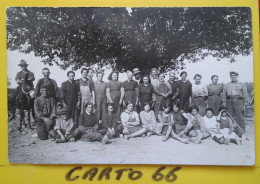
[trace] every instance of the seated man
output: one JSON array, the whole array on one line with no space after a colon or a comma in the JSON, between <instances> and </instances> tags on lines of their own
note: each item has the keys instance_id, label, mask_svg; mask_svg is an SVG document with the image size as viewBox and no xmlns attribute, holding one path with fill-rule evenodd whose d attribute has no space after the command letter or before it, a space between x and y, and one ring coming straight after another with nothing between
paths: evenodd
<instances>
[{"instance_id":1,"label":"seated man","mask_svg":"<svg viewBox=\"0 0 260 184\"><path fill-rule=\"evenodd\" d=\"M48 93L48 88L46 85L42 85L40 90L41 96L37 97L34 102L34 106L36 119L37 128L37 132L39 139L44 140L48 139L49 132L50 132L54 125L54 119L56 115L55 105L55 101L54 98L49 96Z\"/></svg>"},{"instance_id":2,"label":"seated man","mask_svg":"<svg viewBox=\"0 0 260 184\"><path fill-rule=\"evenodd\" d=\"M58 143L63 143L69 141L69 142L73 142L74 140L74 138L70 138L70 140L67 139L67 138L71 133L73 129L74 123L72 118L68 119L68 110L65 106L64 108L61 108L57 114L56 125L54 127L54 134L50 133L56 140L55 142Z\"/></svg>"},{"instance_id":3,"label":"seated man","mask_svg":"<svg viewBox=\"0 0 260 184\"><path fill-rule=\"evenodd\" d=\"M98 123L96 120L95 114L93 112L93 105L92 103L88 103L85 105L85 109L79 118L79 125L77 129L75 129L75 131L67 137L67 140L70 140L72 137L76 139L81 139L82 141L86 141L90 142L95 141L100 141L104 144L107 143L108 139L108 135L103 135L97 130L98 128Z\"/></svg>"}]
</instances>

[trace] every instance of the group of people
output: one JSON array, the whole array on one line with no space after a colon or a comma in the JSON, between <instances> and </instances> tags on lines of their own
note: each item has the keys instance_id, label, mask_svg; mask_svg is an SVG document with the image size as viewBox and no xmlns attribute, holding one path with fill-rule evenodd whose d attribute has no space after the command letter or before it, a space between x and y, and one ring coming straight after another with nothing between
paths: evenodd
<instances>
[{"instance_id":1,"label":"group of people","mask_svg":"<svg viewBox=\"0 0 260 184\"><path fill-rule=\"evenodd\" d=\"M55 139L56 143L72 142L77 140L90 141L99 141L106 144L111 138L124 137L127 139L139 136L148 136L155 135L162 136L162 140L166 141L171 137L183 143L199 143L204 139L210 137L220 144L233 142L237 144L241 144L245 131L245 126L244 117L242 111L248 101L246 85L237 80L239 74L236 72L230 72L231 82L224 85L218 83L218 75L211 76L212 83L206 86L201 85L202 76L199 73L194 76L195 83L193 85L187 78L187 72L184 71L180 73L181 80L178 80L174 72L169 72L169 80L165 80L165 73L159 73L154 67L149 75L142 75L141 71L137 68L132 71L127 71L127 80L123 82L119 82L119 73L116 71L112 71L108 78L109 82L103 82L104 72L96 72L96 81L93 81L94 69L81 68L81 79L75 80L75 71L66 72L68 80L62 83L60 91L58 87L56 81L50 78L50 71L47 67L42 69L43 78L39 79L34 89L33 81L35 80L34 74L27 68L28 64L22 59L19 65L23 69L16 75L16 80L19 85L12 95L9 101L13 102L19 92L23 92L23 84L25 83L30 86L32 91L31 98L34 98L34 106L38 136L40 140L45 140L49 138ZM11 120L15 115L15 110L12 108L12 115ZM17 130L22 131L21 127Z\"/></svg>"}]
</instances>

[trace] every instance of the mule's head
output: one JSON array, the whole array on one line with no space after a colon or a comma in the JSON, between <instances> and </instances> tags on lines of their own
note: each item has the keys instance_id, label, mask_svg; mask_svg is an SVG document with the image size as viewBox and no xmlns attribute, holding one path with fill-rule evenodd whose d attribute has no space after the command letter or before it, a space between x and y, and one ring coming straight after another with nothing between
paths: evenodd
<instances>
[{"instance_id":1,"label":"mule's head","mask_svg":"<svg viewBox=\"0 0 260 184\"><path fill-rule=\"evenodd\" d=\"M22 85L23 89L25 92L30 92L28 91L32 90L32 88L30 84L28 83L30 82L24 81Z\"/></svg>"}]
</instances>

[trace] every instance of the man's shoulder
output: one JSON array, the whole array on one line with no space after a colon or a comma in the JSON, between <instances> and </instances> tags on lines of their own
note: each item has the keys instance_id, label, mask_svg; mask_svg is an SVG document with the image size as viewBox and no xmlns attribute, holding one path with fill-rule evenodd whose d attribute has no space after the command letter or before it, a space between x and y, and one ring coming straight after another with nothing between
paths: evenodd
<instances>
[{"instance_id":1,"label":"man's shoulder","mask_svg":"<svg viewBox=\"0 0 260 184\"><path fill-rule=\"evenodd\" d=\"M41 98L41 96L37 96L39 97L36 97L34 101L39 101Z\"/></svg>"},{"instance_id":2,"label":"man's shoulder","mask_svg":"<svg viewBox=\"0 0 260 184\"><path fill-rule=\"evenodd\" d=\"M44 78L41 78L37 81L39 82L43 82Z\"/></svg>"},{"instance_id":3,"label":"man's shoulder","mask_svg":"<svg viewBox=\"0 0 260 184\"><path fill-rule=\"evenodd\" d=\"M56 83L56 80L55 80L51 78L49 78L49 80Z\"/></svg>"},{"instance_id":4,"label":"man's shoulder","mask_svg":"<svg viewBox=\"0 0 260 184\"><path fill-rule=\"evenodd\" d=\"M18 72L17 71L17 75L19 75L24 71L22 70Z\"/></svg>"},{"instance_id":5,"label":"man's shoulder","mask_svg":"<svg viewBox=\"0 0 260 184\"><path fill-rule=\"evenodd\" d=\"M30 74L34 74L32 71L28 70L29 75Z\"/></svg>"},{"instance_id":6,"label":"man's shoulder","mask_svg":"<svg viewBox=\"0 0 260 184\"><path fill-rule=\"evenodd\" d=\"M184 82L181 80L176 81L180 84L181 83L187 83L191 85L193 84L189 81L191 80L186 80L186 82Z\"/></svg>"}]
</instances>

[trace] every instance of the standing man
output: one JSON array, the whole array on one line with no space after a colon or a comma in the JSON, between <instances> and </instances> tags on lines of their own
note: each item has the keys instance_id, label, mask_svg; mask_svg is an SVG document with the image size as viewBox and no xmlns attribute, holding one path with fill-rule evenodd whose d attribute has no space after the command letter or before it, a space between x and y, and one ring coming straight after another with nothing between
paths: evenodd
<instances>
[{"instance_id":1,"label":"standing man","mask_svg":"<svg viewBox=\"0 0 260 184\"><path fill-rule=\"evenodd\" d=\"M170 96L171 104L176 103L174 102L178 101L179 91L179 85L178 81L175 81L175 74L173 71L169 73L169 78L168 82L171 87L172 91L172 95Z\"/></svg>"},{"instance_id":2,"label":"standing man","mask_svg":"<svg viewBox=\"0 0 260 184\"><path fill-rule=\"evenodd\" d=\"M20 91L21 91L21 87L24 81L27 81L28 83L31 87L32 90L33 88L33 81L35 80L34 73L33 73L27 69L28 64L27 64L25 60L22 59L18 65L19 66L20 66L22 70L19 72L17 74L15 78L16 82L17 82L18 86L12 94L9 99L9 103L11 112L11 116L9 117L9 121L13 120L15 117L15 104L16 98Z\"/></svg>"},{"instance_id":3,"label":"standing man","mask_svg":"<svg viewBox=\"0 0 260 184\"><path fill-rule=\"evenodd\" d=\"M42 140L44 140L48 139L48 135L51 134L51 131L54 125L54 119L56 115L56 109L55 102L54 98L48 95L48 91L49 89L47 85L41 85L40 90L40 96L35 99L34 104L35 113L36 119L37 130L38 138Z\"/></svg>"},{"instance_id":4,"label":"standing man","mask_svg":"<svg viewBox=\"0 0 260 184\"><path fill-rule=\"evenodd\" d=\"M134 68L133 71L134 76L134 80L138 83L139 86L140 82L140 81L142 77L141 72L139 69L140 68Z\"/></svg>"},{"instance_id":5,"label":"standing man","mask_svg":"<svg viewBox=\"0 0 260 184\"><path fill-rule=\"evenodd\" d=\"M50 78L49 75L50 77L50 72L48 68L43 68L42 71L43 76L44 76L43 78L38 80L35 90L34 95L34 97L39 97L40 95L40 89L42 85L44 85L48 87L48 94L49 96L54 98L57 102L59 99L59 92L58 87L56 81Z\"/></svg>"},{"instance_id":6,"label":"standing man","mask_svg":"<svg viewBox=\"0 0 260 184\"><path fill-rule=\"evenodd\" d=\"M185 113L189 112L189 103L191 102L192 92L192 84L187 79L187 72L183 71L182 73L181 71L180 77L181 75L181 80L179 82L179 95L180 105L180 109L184 111Z\"/></svg>"},{"instance_id":7,"label":"standing man","mask_svg":"<svg viewBox=\"0 0 260 184\"><path fill-rule=\"evenodd\" d=\"M237 135L242 136L245 132L245 126L244 117L242 113L243 108L244 110L248 99L247 88L245 84L237 80L239 74L237 72L233 71L230 74L231 82L224 85L223 96L222 102L224 106L226 106L228 111L233 118L235 118L237 123L240 127L239 129L237 126L235 128L235 133L237 133ZM241 131L240 128L242 129Z\"/></svg>"}]
</instances>

